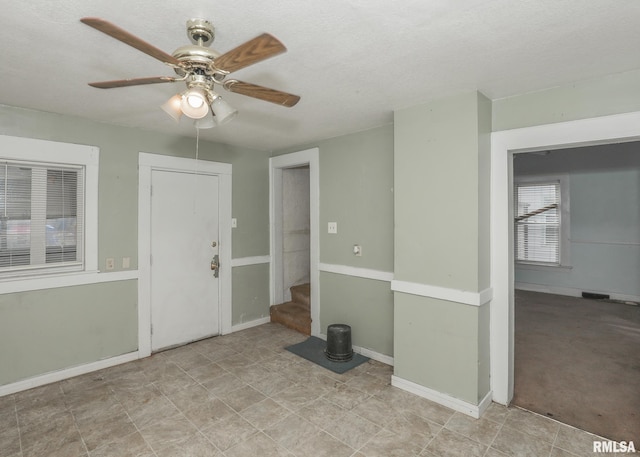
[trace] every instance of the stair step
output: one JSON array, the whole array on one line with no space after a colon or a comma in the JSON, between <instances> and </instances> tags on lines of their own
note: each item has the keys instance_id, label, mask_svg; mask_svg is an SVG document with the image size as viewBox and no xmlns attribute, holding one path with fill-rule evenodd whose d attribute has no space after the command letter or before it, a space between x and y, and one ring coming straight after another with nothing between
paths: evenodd
<instances>
[{"instance_id":1,"label":"stair step","mask_svg":"<svg viewBox=\"0 0 640 457\"><path fill-rule=\"evenodd\" d=\"M303 284L297 285L290 287L291 295L291 301L302 303L310 307L310 283Z\"/></svg>"},{"instance_id":2,"label":"stair step","mask_svg":"<svg viewBox=\"0 0 640 457\"><path fill-rule=\"evenodd\" d=\"M276 322L307 335L311 335L311 326L310 309L307 305L297 302L289 302L277 305L270 306L270 318L271 322Z\"/></svg>"}]
</instances>

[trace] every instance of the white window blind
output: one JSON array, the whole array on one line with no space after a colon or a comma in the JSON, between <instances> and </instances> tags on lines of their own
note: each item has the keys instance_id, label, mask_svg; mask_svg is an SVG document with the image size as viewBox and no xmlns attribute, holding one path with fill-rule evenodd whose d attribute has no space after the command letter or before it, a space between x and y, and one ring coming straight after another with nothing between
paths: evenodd
<instances>
[{"instance_id":1,"label":"white window blind","mask_svg":"<svg viewBox=\"0 0 640 457\"><path fill-rule=\"evenodd\" d=\"M514 207L515 221L515 261L560 265L560 238L561 228L560 205L561 199L559 181L550 183L538 183L516 184L515 189Z\"/></svg>"},{"instance_id":2,"label":"white window blind","mask_svg":"<svg viewBox=\"0 0 640 457\"><path fill-rule=\"evenodd\" d=\"M0 162L0 274L4 275L46 269L82 269L84 209L83 168L79 167L33 163L7 162Z\"/></svg>"}]
</instances>

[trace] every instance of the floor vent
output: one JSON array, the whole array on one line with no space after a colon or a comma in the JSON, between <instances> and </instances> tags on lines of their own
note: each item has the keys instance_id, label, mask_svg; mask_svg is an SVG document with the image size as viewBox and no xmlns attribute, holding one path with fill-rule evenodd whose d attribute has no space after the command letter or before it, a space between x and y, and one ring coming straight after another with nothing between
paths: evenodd
<instances>
[{"instance_id":1,"label":"floor vent","mask_svg":"<svg viewBox=\"0 0 640 457\"><path fill-rule=\"evenodd\" d=\"M606 294L602 294L586 292L582 292L582 296L583 298L594 299L609 299L611 295Z\"/></svg>"}]
</instances>

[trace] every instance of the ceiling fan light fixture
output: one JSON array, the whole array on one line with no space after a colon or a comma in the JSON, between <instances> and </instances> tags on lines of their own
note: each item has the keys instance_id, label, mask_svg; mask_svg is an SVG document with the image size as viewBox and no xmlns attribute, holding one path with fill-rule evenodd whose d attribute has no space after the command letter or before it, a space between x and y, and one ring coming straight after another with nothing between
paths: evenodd
<instances>
[{"instance_id":1,"label":"ceiling fan light fixture","mask_svg":"<svg viewBox=\"0 0 640 457\"><path fill-rule=\"evenodd\" d=\"M208 129L212 128L216 126L213 116L207 116L200 119L196 119L194 122L195 127L198 129Z\"/></svg>"},{"instance_id":2,"label":"ceiling fan light fixture","mask_svg":"<svg viewBox=\"0 0 640 457\"><path fill-rule=\"evenodd\" d=\"M215 116L217 124L220 125L230 121L238 114L238 111L226 102L221 96L216 94L216 95L211 104L211 108Z\"/></svg>"},{"instance_id":3,"label":"ceiling fan light fixture","mask_svg":"<svg viewBox=\"0 0 640 457\"><path fill-rule=\"evenodd\" d=\"M181 103L182 99L181 95L177 94L173 96L163 104L162 103L161 108L168 114L178 123L183 113L181 107Z\"/></svg>"},{"instance_id":4,"label":"ceiling fan light fixture","mask_svg":"<svg viewBox=\"0 0 640 457\"><path fill-rule=\"evenodd\" d=\"M200 119L206 116L209 111L207 95L204 89L197 87L192 87L182 94L181 101L181 111L187 116L193 119Z\"/></svg>"}]
</instances>

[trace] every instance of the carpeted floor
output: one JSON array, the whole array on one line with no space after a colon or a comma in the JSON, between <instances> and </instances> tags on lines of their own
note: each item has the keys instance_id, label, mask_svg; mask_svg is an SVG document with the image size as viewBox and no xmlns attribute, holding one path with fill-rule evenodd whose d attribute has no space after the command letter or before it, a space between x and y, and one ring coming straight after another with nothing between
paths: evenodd
<instances>
[{"instance_id":1,"label":"carpeted floor","mask_svg":"<svg viewBox=\"0 0 640 457\"><path fill-rule=\"evenodd\" d=\"M513 404L590 432L618 441L640 441L640 307L607 301L578 298L516 290L515 329L515 393Z\"/></svg>"}]
</instances>

